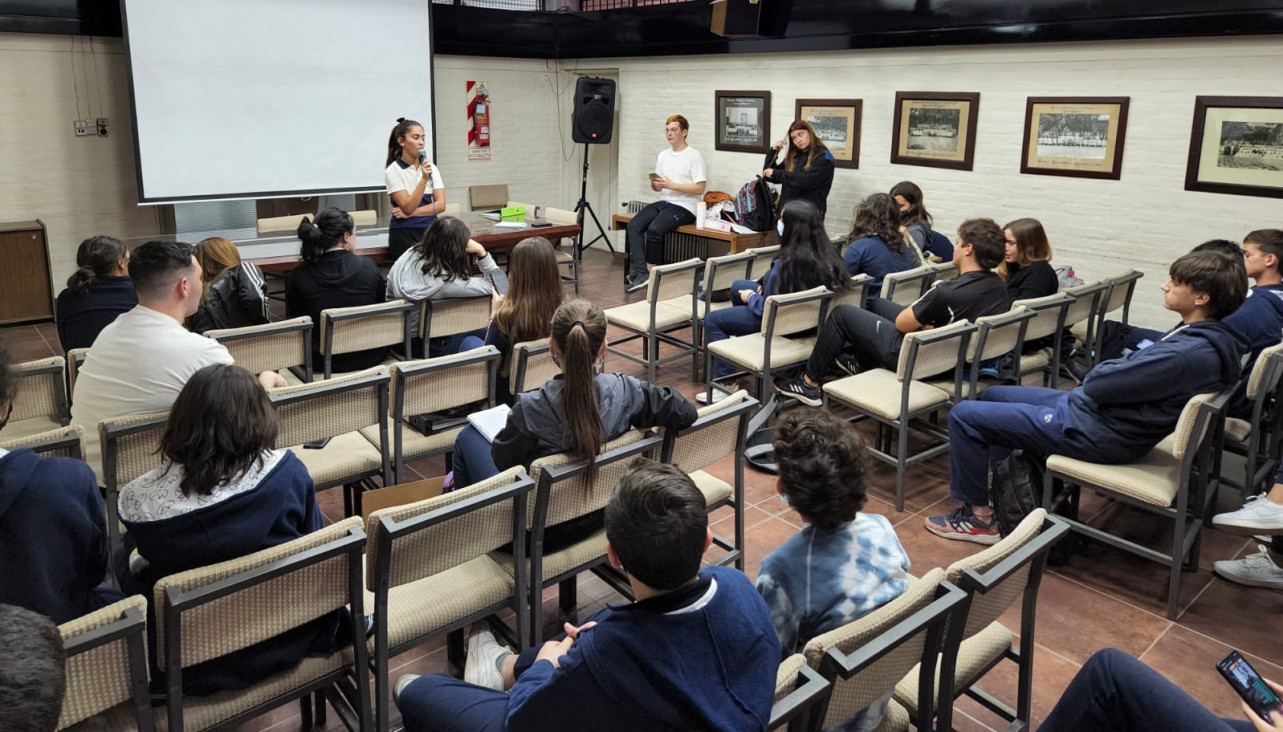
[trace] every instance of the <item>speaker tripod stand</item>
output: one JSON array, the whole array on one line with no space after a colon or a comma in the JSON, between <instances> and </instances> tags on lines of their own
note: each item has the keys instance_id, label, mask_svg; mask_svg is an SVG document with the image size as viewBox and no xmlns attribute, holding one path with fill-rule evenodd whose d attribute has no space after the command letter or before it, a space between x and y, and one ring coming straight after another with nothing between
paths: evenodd
<instances>
[{"instance_id":1,"label":"speaker tripod stand","mask_svg":"<svg viewBox=\"0 0 1283 732\"><path fill-rule=\"evenodd\" d=\"M584 143L584 151L581 184L581 195L575 207L577 215L577 224L580 229L574 249L575 266L579 269L583 249L591 246L599 240L605 241L612 254L616 252L612 243L587 198L587 181L589 169L589 143ZM585 220L585 215L590 216L598 231L598 235L588 242L584 244Z\"/></svg>"}]
</instances>

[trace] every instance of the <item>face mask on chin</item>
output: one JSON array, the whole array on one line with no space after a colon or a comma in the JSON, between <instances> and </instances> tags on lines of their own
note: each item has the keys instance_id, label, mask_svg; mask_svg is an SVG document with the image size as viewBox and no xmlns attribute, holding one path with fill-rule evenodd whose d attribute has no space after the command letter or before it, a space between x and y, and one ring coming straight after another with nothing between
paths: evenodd
<instances>
[{"instance_id":1,"label":"face mask on chin","mask_svg":"<svg viewBox=\"0 0 1283 732\"><path fill-rule=\"evenodd\" d=\"M784 234L784 224L782 220L777 220L777 224L776 228L778 236L782 238Z\"/></svg>"}]
</instances>

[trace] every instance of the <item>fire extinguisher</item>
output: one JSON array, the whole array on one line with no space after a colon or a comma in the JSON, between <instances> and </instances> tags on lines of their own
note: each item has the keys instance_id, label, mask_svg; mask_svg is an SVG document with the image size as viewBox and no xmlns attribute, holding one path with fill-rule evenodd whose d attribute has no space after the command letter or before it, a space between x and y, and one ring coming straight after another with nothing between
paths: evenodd
<instances>
[{"instance_id":1,"label":"fire extinguisher","mask_svg":"<svg viewBox=\"0 0 1283 732\"><path fill-rule=\"evenodd\" d=\"M488 99L486 93L482 92L476 96L474 103L474 127L478 146L487 147L490 145L490 128L488 114Z\"/></svg>"}]
</instances>

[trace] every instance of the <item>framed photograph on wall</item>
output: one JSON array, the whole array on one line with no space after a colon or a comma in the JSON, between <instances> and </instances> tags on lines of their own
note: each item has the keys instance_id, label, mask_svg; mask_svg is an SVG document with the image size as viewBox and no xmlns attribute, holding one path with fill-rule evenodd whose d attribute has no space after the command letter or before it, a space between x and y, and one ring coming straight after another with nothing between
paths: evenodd
<instances>
[{"instance_id":1,"label":"framed photograph on wall","mask_svg":"<svg viewBox=\"0 0 1283 732\"><path fill-rule=\"evenodd\" d=\"M980 94L956 92L896 92L891 163L969 170L973 169L975 142L975 134Z\"/></svg>"},{"instance_id":2,"label":"framed photograph on wall","mask_svg":"<svg viewBox=\"0 0 1283 732\"><path fill-rule=\"evenodd\" d=\"M1021 164L1021 173L1109 179L1120 179L1129 101L1129 97L1028 97L1027 102Z\"/></svg>"},{"instance_id":3,"label":"framed photograph on wall","mask_svg":"<svg viewBox=\"0 0 1283 732\"><path fill-rule=\"evenodd\" d=\"M1227 97L1197 96L1195 106L1186 176L1185 189L1190 190L1256 196L1283 198L1283 97Z\"/></svg>"},{"instance_id":4,"label":"framed photograph on wall","mask_svg":"<svg viewBox=\"0 0 1283 732\"><path fill-rule=\"evenodd\" d=\"M862 99L843 100L831 99L797 99L795 105L795 118L808 122L833 155L836 168L858 169L861 135Z\"/></svg>"},{"instance_id":5,"label":"framed photograph on wall","mask_svg":"<svg viewBox=\"0 0 1283 732\"><path fill-rule=\"evenodd\" d=\"M715 91L715 113L716 127L715 149L721 151L742 152L764 154L769 150L771 143L769 130L770 110L770 91Z\"/></svg>"}]
</instances>

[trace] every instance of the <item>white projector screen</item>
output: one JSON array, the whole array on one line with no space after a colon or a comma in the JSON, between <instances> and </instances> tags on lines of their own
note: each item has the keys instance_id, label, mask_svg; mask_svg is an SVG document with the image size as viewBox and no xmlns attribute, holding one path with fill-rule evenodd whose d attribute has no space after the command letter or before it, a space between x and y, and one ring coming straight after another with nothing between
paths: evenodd
<instances>
[{"instance_id":1,"label":"white projector screen","mask_svg":"<svg viewBox=\"0 0 1283 732\"><path fill-rule=\"evenodd\" d=\"M125 0L123 7L130 79L140 204L383 191L387 136L400 116L422 122L433 153L433 101L429 0Z\"/></svg>"}]
</instances>

